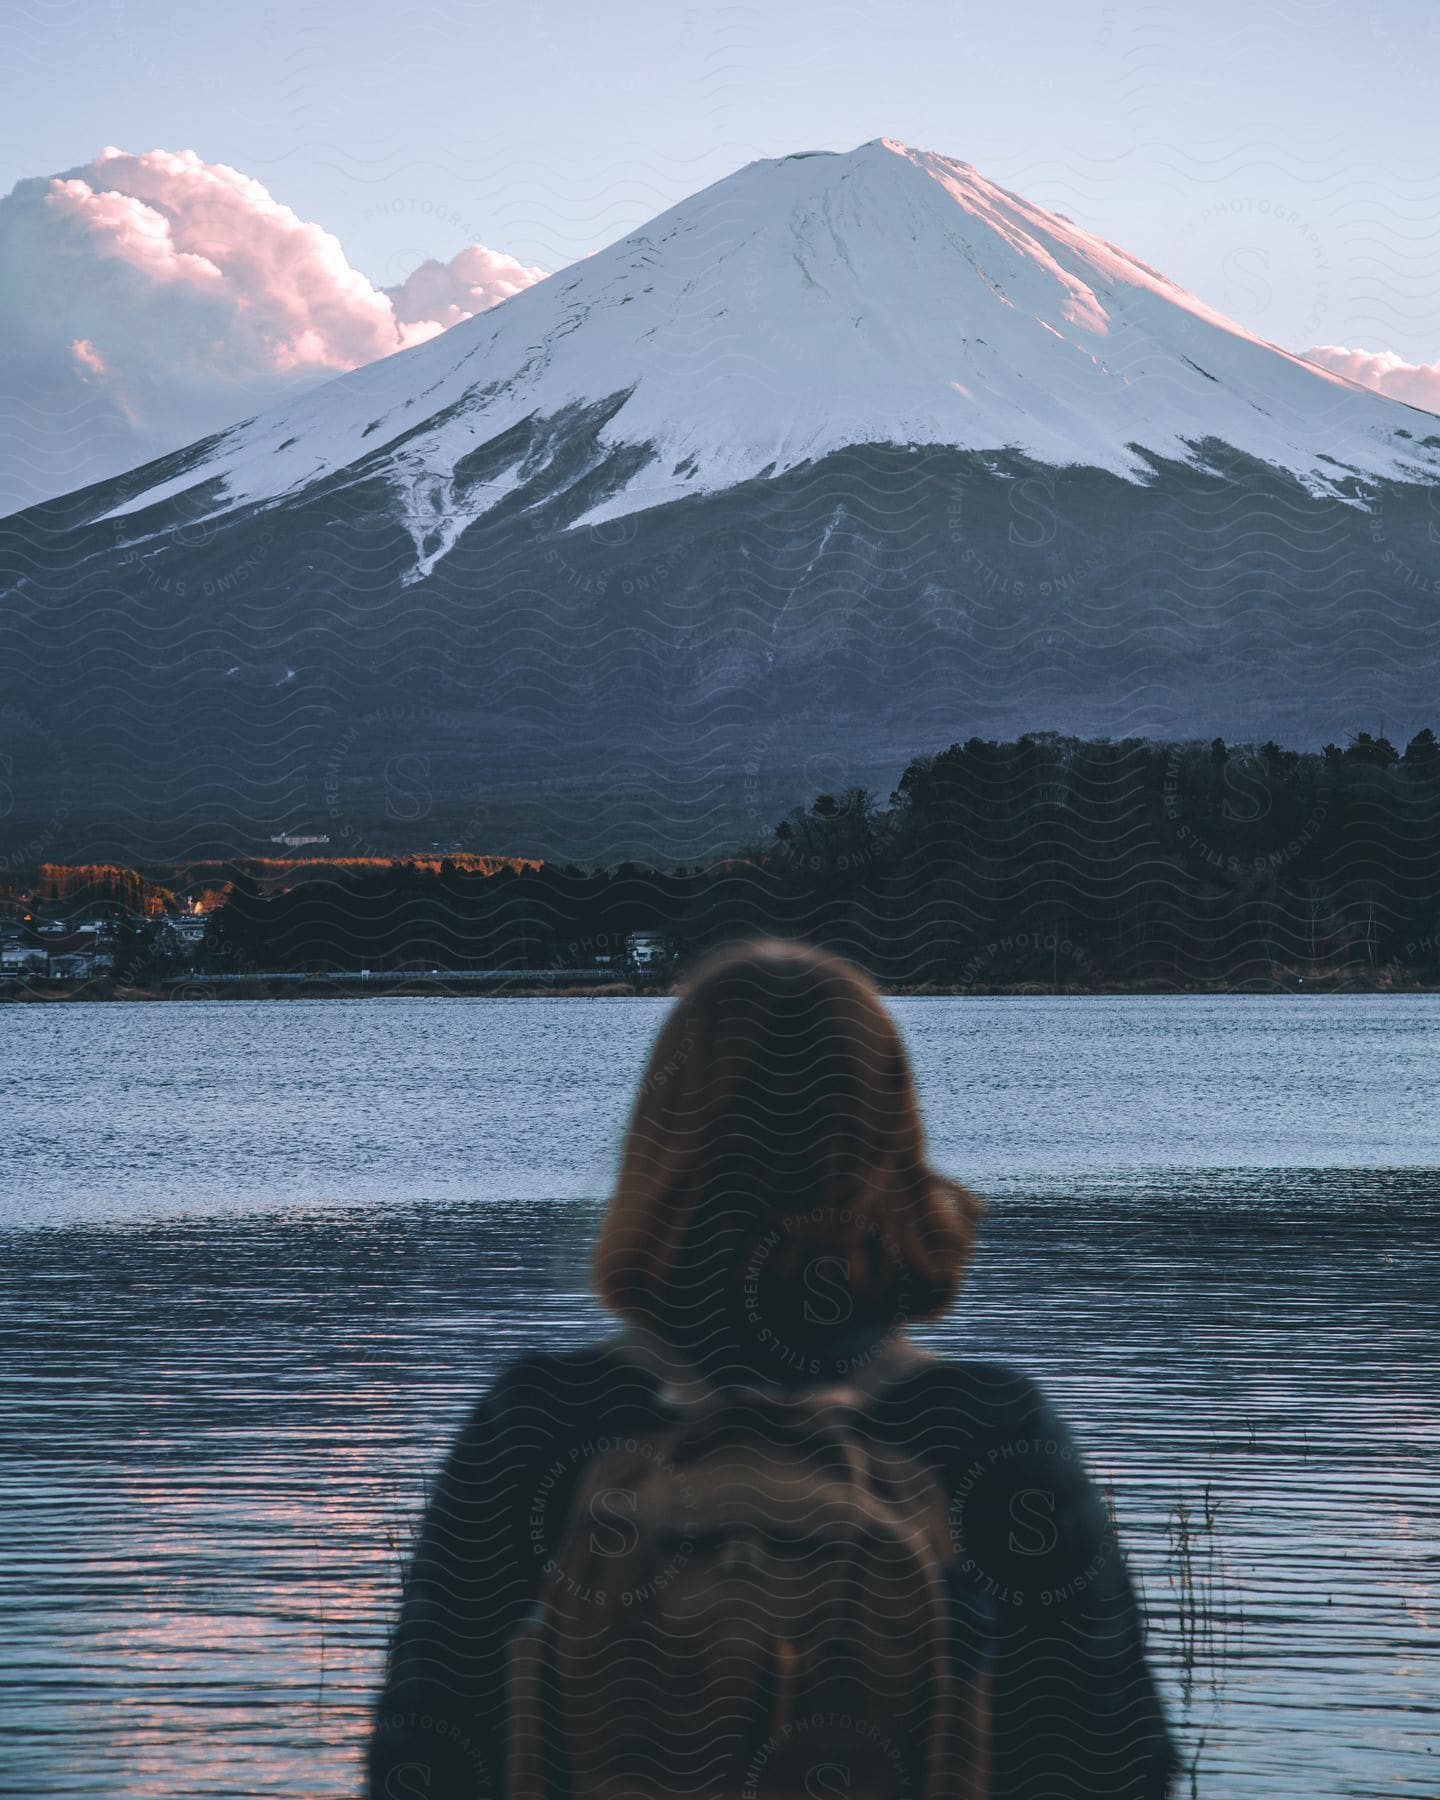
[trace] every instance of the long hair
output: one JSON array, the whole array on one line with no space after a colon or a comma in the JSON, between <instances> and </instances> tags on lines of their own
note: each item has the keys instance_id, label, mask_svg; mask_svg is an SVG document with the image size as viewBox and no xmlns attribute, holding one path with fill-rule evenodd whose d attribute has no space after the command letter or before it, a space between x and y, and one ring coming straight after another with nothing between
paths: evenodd
<instances>
[{"instance_id":1,"label":"long hair","mask_svg":"<svg viewBox=\"0 0 1440 1800\"><path fill-rule=\"evenodd\" d=\"M596 1246L592 1273L600 1299L627 1320L679 1338L748 1325L747 1335L817 1338L848 1326L889 1327L943 1313L959 1288L973 1245L980 1200L929 1166L910 1066L895 1024L872 985L853 965L811 947L765 938L719 953L700 966L659 1031L636 1098L614 1191Z\"/></svg>"}]
</instances>

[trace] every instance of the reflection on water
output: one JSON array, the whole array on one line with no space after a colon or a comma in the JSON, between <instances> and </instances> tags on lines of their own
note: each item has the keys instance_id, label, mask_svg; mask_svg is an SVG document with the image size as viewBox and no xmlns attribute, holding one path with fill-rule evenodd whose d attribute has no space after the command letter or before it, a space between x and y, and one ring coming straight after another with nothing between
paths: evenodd
<instances>
[{"instance_id":1,"label":"reflection on water","mask_svg":"<svg viewBox=\"0 0 1440 1800\"><path fill-rule=\"evenodd\" d=\"M408 1532L426 1479L469 1401L521 1346L578 1342L600 1326L584 1285L585 1253L627 1094L660 1008L649 1003L404 1002L240 1007L33 1008L0 1035L0 1087L7 1091L0 1418L3 1792L27 1795L335 1797L351 1793ZM1005 1357L1037 1374L1072 1421L1115 1504L1148 1605L1154 1649L1201 1795L1224 1800L1435 1795L1436 1665L1440 1171L1428 1169L1434 1039L1429 1002L902 1002L939 1157L994 1196L981 1259L952 1321L930 1335L958 1353Z\"/></svg>"},{"instance_id":2,"label":"reflection on water","mask_svg":"<svg viewBox=\"0 0 1440 1800\"><path fill-rule=\"evenodd\" d=\"M11 1793L149 1796L349 1793L410 1519L440 1447L475 1392L522 1343L572 1343L596 1327L582 1275L594 1208L562 1204L472 1208L455 1205L16 1234L7 1244L7 1398L0 1433L12 1506L0 1534L11 1750ZM1012 1357L1039 1375L1074 1422L1116 1504L1147 1600L1168 1694L1207 1795L1403 1795L1433 1793L1434 1627L1437 1421L1433 1373L1440 1275L1440 1187L1410 1173L1348 1173L1279 1203L1254 1175L1211 1176L1202 1197L1171 1177L1148 1200L1004 1201L991 1213L985 1253L955 1319L935 1336L959 1352Z\"/></svg>"}]
</instances>

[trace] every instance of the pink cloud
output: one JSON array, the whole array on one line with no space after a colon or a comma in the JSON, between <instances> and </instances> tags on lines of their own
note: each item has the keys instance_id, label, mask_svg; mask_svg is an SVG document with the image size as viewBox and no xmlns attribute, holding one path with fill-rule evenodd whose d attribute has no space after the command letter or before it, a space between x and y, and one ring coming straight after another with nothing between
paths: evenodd
<instances>
[{"instance_id":1,"label":"pink cloud","mask_svg":"<svg viewBox=\"0 0 1440 1800\"><path fill-rule=\"evenodd\" d=\"M187 280L200 287L221 281L221 269L203 257L182 253L175 241L170 222L162 213L126 193L94 190L84 180L56 178L45 197L46 207L73 229L72 238L88 233L94 253L116 257L155 280Z\"/></svg>"},{"instance_id":2,"label":"pink cloud","mask_svg":"<svg viewBox=\"0 0 1440 1800\"><path fill-rule=\"evenodd\" d=\"M92 343L83 338L74 340L69 347L79 368L93 375L102 376L109 372L103 358Z\"/></svg>"},{"instance_id":3,"label":"pink cloud","mask_svg":"<svg viewBox=\"0 0 1440 1800\"><path fill-rule=\"evenodd\" d=\"M542 278L544 272L481 245L468 245L447 263L427 261L397 287L383 290L350 265L338 238L276 199L262 183L227 165L203 161L194 151L130 153L108 146L87 167L23 182L0 201L0 374L0 513L102 478L258 412L287 392L420 343Z\"/></svg>"},{"instance_id":4,"label":"pink cloud","mask_svg":"<svg viewBox=\"0 0 1440 1800\"><path fill-rule=\"evenodd\" d=\"M193 152L152 151L138 157L107 147L80 179L52 181L45 205L65 223L71 247L124 264L141 279L188 288L198 303L217 301L227 309L229 350L281 374L310 366L339 371L390 353L405 343L391 302L346 260L340 241L320 226L301 219L254 180L223 164L206 164Z\"/></svg>"},{"instance_id":5,"label":"pink cloud","mask_svg":"<svg viewBox=\"0 0 1440 1800\"><path fill-rule=\"evenodd\" d=\"M401 285L384 290L393 303L397 319L410 325L432 321L444 329L495 305L545 276L542 270L522 264L509 255L475 244L466 247L446 264L430 259L420 265Z\"/></svg>"},{"instance_id":6,"label":"pink cloud","mask_svg":"<svg viewBox=\"0 0 1440 1800\"><path fill-rule=\"evenodd\" d=\"M1440 363L1411 364L1391 352L1354 349L1337 346L1317 346L1302 352L1304 359L1396 400L1440 414Z\"/></svg>"}]
</instances>

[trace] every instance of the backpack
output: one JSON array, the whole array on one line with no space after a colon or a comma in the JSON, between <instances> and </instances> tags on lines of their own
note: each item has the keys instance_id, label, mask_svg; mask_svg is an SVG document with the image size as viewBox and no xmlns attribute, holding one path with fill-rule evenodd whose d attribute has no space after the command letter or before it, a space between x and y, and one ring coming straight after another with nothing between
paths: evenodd
<instances>
[{"instance_id":1,"label":"backpack","mask_svg":"<svg viewBox=\"0 0 1440 1800\"><path fill-rule=\"evenodd\" d=\"M663 1423L650 1434L603 1443L585 1464L532 1614L508 1647L508 1800L671 1800L840 1800L983 1800L988 1788L986 1645L957 1626L948 1492L931 1469L866 1430L866 1406L895 1371L893 1357L847 1386L717 1391L698 1381L662 1392Z\"/></svg>"}]
</instances>

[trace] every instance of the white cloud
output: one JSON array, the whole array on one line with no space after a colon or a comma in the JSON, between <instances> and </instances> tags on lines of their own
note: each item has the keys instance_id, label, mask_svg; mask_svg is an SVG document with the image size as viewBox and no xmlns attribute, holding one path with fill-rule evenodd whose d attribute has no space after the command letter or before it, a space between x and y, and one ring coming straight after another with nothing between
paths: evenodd
<instances>
[{"instance_id":1,"label":"white cloud","mask_svg":"<svg viewBox=\"0 0 1440 1800\"><path fill-rule=\"evenodd\" d=\"M338 238L275 199L262 183L190 151L133 155L108 147L89 165L61 176L23 181L0 202L0 513L91 483L249 416L289 392L430 338L541 278L543 272L479 245L466 246L447 264L427 260L399 287L380 290L349 264Z\"/></svg>"},{"instance_id":2,"label":"white cloud","mask_svg":"<svg viewBox=\"0 0 1440 1800\"><path fill-rule=\"evenodd\" d=\"M1338 346L1317 346L1302 352L1305 359L1370 388L1390 398L1433 412L1440 412L1440 364L1411 364L1391 352L1354 349Z\"/></svg>"}]
</instances>

